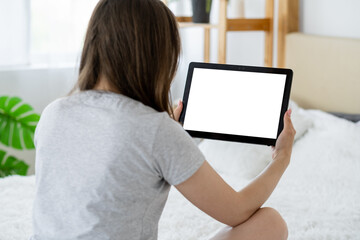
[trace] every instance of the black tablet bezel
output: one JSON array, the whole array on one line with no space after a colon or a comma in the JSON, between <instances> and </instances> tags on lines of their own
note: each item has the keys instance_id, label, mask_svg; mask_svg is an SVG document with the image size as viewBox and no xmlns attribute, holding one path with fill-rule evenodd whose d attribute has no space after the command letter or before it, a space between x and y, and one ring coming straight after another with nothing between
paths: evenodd
<instances>
[{"instance_id":1,"label":"black tablet bezel","mask_svg":"<svg viewBox=\"0 0 360 240\"><path fill-rule=\"evenodd\" d=\"M185 118L187 105L191 84L194 68L218 69L225 70L242 71L264 73L285 74L286 78L282 103L281 111L279 117L279 122L277 135L276 139L268 138L254 137L239 135L235 135L219 133L208 132L188 130L184 129L193 137L212 139L229 141L249 143L265 145L270 145L274 146L278 137L281 132L283 128L283 117L288 108L293 74L292 69L276 68L261 67L249 66L238 65L218 64L210 63L190 62L189 67L183 98L183 109L179 120L182 125Z\"/></svg>"}]
</instances>

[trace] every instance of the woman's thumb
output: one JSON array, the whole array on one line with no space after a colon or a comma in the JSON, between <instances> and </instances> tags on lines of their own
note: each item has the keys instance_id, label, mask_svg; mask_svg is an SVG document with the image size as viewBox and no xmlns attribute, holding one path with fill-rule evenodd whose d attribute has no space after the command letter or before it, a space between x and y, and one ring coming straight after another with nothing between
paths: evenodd
<instances>
[{"instance_id":1,"label":"woman's thumb","mask_svg":"<svg viewBox=\"0 0 360 240\"><path fill-rule=\"evenodd\" d=\"M290 109L288 109L284 115L284 127L285 129L289 129L294 130L294 129L291 119L292 110Z\"/></svg>"},{"instance_id":2,"label":"woman's thumb","mask_svg":"<svg viewBox=\"0 0 360 240\"><path fill-rule=\"evenodd\" d=\"M173 112L174 114L174 119L177 121L179 121L180 115L182 111L183 105L182 107L182 102L183 101L179 100L178 105L174 110Z\"/></svg>"}]
</instances>

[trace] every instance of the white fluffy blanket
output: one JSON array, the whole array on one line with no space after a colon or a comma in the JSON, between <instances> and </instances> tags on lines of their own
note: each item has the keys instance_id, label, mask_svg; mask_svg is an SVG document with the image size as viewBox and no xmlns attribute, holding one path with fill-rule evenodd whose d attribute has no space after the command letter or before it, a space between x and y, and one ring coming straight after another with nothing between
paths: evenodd
<instances>
[{"instance_id":1,"label":"white fluffy blanket","mask_svg":"<svg viewBox=\"0 0 360 240\"><path fill-rule=\"evenodd\" d=\"M340 119L319 111L304 111L300 109L299 120L294 113L294 122L298 122L298 128L303 136L299 136L294 145L292 160L280 183L265 205L276 208L288 223L289 231L289 239L360 239L360 124L356 124ZM234 189L239 189L246 184L262 170L271 159L269 147L205 140L199 146L211 164ZM33 176L27 177L14 176L0 180L0 240L24 240L31 234L31 212L35 183ZM159 239L165 240L178 239L206 239L223 226L199 210L186 200L176 189L172 189L159 225ZM302 125L306 122L307 126Z\"/></svg>"}]
</instances>

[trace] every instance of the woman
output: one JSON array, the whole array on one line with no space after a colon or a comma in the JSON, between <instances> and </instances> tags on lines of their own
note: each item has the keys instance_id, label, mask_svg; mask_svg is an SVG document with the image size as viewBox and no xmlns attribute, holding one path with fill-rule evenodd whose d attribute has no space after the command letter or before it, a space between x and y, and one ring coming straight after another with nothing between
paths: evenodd
<instances>
[{"instance_id":1,"label":"woman","mask_svg":"<svg viewBox=\"0 0 360 240\"><path fill-rule=\"evenodd\" d=\"M170 86L177 68L180 49L180 43L176 20L167 7L160 0L101 0L96 7L89 23L81 59L79 78L76 87L78 92L50 104L44 111L36 130L36 164L37 188L33 212L34 240L67 239L157 239L158 222L168 195L170 185L174 185L187 199L206 213L230 227L221 230L213 239L287 239L287 228L285 222L277 212L270 208L260 208L271 194L289 163L295 131L292 126L289 110L284 116L285 126L274 148L273 161L252 183L238 192L234 191L212 168L188 135L177 122L183 103L173 113L169 97Z\"/></svg>"}]
</instances>

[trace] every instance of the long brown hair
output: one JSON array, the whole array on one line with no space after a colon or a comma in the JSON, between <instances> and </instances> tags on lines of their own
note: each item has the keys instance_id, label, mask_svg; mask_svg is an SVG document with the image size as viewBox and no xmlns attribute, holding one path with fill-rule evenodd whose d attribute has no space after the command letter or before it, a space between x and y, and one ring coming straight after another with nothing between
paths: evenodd
<instances>
[{"instance_id":1,"label":"long brown hair","mask_svg":"<svg viewBox=\"0 0 360 240\"><path fill-rule=\"evenodd\" d=\"M136 100L159 111L165 111L172 114L170 91L170 87L178 66L178 60L180 52L180 39L176 19L170 10L159 0L100 0L93 13L88 26L81 58L79 77L75 88L81 91L93 89L98 82L100 77L107 79L109 85L120 93Z\"/></svg>"}]
</instances>

